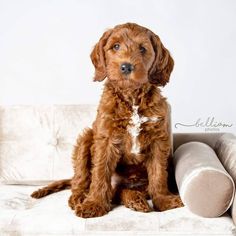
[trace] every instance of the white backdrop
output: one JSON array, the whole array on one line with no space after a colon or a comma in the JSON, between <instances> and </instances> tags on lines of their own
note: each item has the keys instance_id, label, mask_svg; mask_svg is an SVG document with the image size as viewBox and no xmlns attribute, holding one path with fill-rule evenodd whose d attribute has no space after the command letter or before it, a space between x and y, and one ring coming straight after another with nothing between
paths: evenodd
<instances>
[{"instance_id":1,"label":"white backdrop","mask_svg":"<svg viewBox=\"0 0 236 236\"><path fill-rule=\"evenodd\" d=\"M178 132L196 132L227 131L236 133L236 110L235 106L236 94L236 71L236 0L230 0L132 0L96 0L42 0L38 1L30 0L0 0L0 104L63 104L98 103L103 84L91 82L94 71L89 57L90 51L101 35L104 30L117 24L128 22L135 22L151 29L160 36L164 44L171 52L175 61L175 68L169 84L163 89L163 93L168 99L172 106L173 131Z\"/></svg>"}]
</instances>

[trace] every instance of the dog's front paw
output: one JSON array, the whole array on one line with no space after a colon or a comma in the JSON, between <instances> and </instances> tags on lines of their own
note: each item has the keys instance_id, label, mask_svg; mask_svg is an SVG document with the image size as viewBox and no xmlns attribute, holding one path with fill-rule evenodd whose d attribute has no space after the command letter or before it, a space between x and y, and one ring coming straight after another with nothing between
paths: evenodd
<instances>
[{"instance_id":1,"label":"dog's front paw","mask_svg":"<svg viewBox=\"0 0 236 236\"><path fill-rule=\"evenodd\" d=\"M75 194L73 193L70 197L68 201L68 205L70 206L72 210L75 210L75 206L79 204L82 204L85 198L86 198L85 194Z\"/></svg>"},{"instance_id":2,"label":"dog's front paw","mask_svg":"<svg viewBox=\"0 0 236 236\"><path fill-rule=\"evenodd\" d=\"M133 210L143 212L150 212L151 210L150 206L148 205L147 201L142 198L136 198L138 199L134 199L130 201L126 204L126 208L127 207Z\"/></svg>"},{"instance_id":3,"label":"dog's front paw","mask_svg":"<svg viewBox=\"0 0 236 236\"><path fill-rule=\"evenodd\" d=\"M156 210L163 211L168 210L176 208L182 207L184 206L182 201L179 195L169 194L171 195L159 195L154 199L153 200L152 198L154 207Z\"/></svg>"},{"instance_id":4,"label":"dog's front paw","mask_svg":"<svg viewBox=\"0 0 236 236\"><path fill-rule=\"evenodd\" d=\"M121 194L121 199L123 204L127 207L136 211L145 212L150 212L151 210L151 209L143 193L134 190L124 189L122 193Z\"/></svg>"},{"instance_id":5,"label":"dog's front paw","mask_svg":"<svg viewBox=\"0 0 236 236\"><path fill-rule=\"evenodd\" d=\"M108 213L110 209L110 206L108 205L103 204L98 202L92 201L85 201L81 204L77 204L75 207L75 214L79 217L85 218L98 217L102 216Z\"/></svg>"}]
</instances>

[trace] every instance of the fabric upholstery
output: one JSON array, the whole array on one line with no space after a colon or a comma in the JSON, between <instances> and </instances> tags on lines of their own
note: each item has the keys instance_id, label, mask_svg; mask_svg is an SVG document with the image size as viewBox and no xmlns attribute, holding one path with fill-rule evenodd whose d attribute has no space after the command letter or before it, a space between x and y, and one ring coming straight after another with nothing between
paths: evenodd
<instances>
[{"instance_id":1,"label":"fabric upholstery","mask_svg":"<svg viewBox=\"0 0 236 236\"><path fill-rule=\"evenodd\" d=\"M184 203L193 213L206 217L216 217L221 215L226 212L229 207L231 206L235 189L233 180L228 173L227 173L217 157L213 149L209 146L203 143L197 142L190 142L182 145L176 150L174 155L175 173L176 180L181 197Z\"/></svg>"},{"instance_id":2,"label":"fabric upholstery","mask_svg":"<svg viewBox=\"0 0 236 236\"><path fill-rule=\"evenodd\" d=\"M233 179L236 184L236 136L235 136L232 134L226 134L222 136L221 137L217 142L215 146L215 150L220 160L226 169ZM231 212L234 223L236 224L236 199L235 197L231 208Z\"/></svg>"},{"instance_id":3,"label":"fabric upholstery","mask_svg":"<svg viewBox=\"0 0 236 236\"><path fill-rule=\"evenodd\" d=\"M38 187L15 185L2 185L0 188L0 236L72 236L76 235L81 236L89 235L91 236L98 235L102 236L105 235L109 236L114 235L118 236L151 235L163 235L167 236L180 235L233 235L235 228L228 214L218 218L209 219L200 217L191 213L186 207L163 212L156 212L146 213L136 212L122 206L114 207L106 216L88 219L77 218L67 205L67 201L71 192L68 190L53 194L38 200L30 198L30 193Z\"/></svg>"},{"instance_id":4,"label":"fabric upholstery","mask_svg":"<svg viewBox=\"0 0 236 236\"><path fill-rule=\"evenodd\" d=\"M18 106L0 107L0 182L7 184L44 184L52 180L65 178L69 178L73 175L71 160L71 153L78 134L87 126L91 126L96 114L96 106L90 105L56 105L52 106Z\"/></svg>"}]
</instances>

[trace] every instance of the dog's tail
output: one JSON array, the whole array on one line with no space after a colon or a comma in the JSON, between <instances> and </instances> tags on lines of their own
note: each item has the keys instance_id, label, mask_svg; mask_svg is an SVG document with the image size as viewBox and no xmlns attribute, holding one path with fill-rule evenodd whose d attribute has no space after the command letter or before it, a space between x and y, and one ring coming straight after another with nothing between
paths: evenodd
<instances>
[{"instance_id":1,"label":"dog's tail","mask_svg":"<svg viewBox=\"0 0 236 236\"><path fill-rule=\"evenodd\" d=\"M47 186L37 190L38 191L34 191L31 195L31 197L36 198L38 199L53 193L58 192L65 189L69 189L71 186L71 179L62 179L64 180L59 180L52 183Z\"/></svg>"}]
</instances>

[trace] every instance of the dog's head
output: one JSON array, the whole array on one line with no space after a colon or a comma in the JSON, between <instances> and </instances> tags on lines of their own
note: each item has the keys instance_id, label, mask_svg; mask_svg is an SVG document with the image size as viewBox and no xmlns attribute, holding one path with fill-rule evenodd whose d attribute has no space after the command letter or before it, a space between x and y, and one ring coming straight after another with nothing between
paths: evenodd
<instances>
[{"instance_id":1,"label":"dog's head","mask_svg":"<svg viewBox=\"0 0 236 236\"><path fill-rule=\"evenodd\" d=\"M174 65L174 62L168 50L162 44L159 37L151 31L136 24L128 23L127 24L119 25L112 29L106 31L95 46L91 54L91 58L92 62L95 67L95 74L94 81L101 81L107 78L118 86L121 87L128 87L132 86L139 87L146 83L156 84L158 86L164 86L169 80L170 75Z\"/></svg>"}]
</instances>

